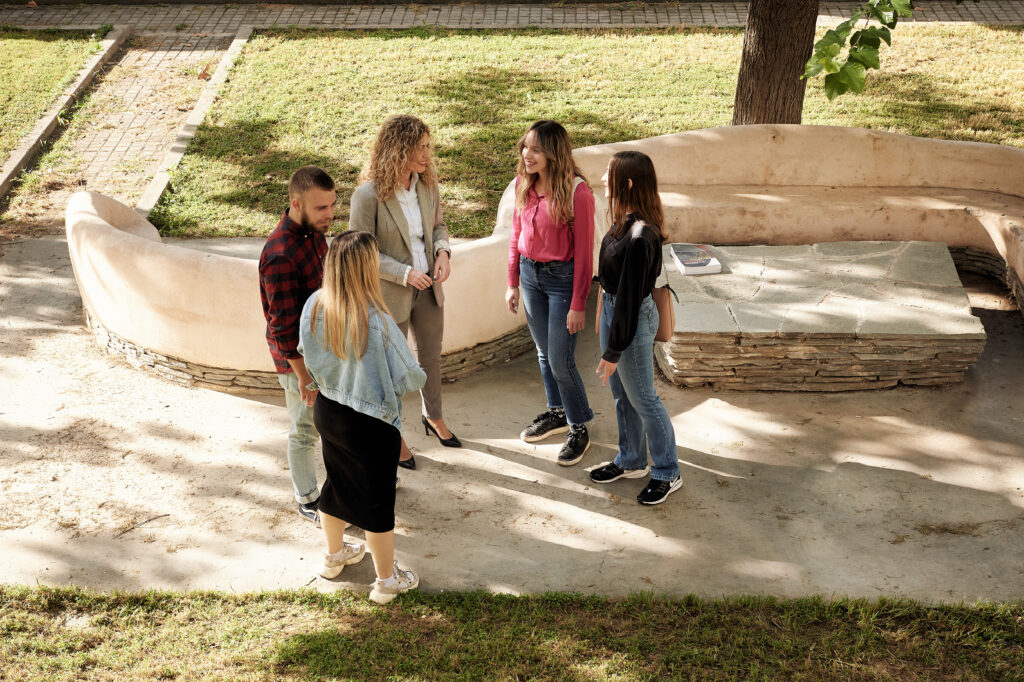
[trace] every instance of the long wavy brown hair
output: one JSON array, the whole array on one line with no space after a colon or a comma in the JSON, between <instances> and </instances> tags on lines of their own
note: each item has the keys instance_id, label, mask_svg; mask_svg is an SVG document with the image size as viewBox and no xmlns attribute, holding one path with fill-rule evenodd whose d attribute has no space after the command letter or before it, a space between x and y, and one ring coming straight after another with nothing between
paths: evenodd
<instances>
[{"instance_id":1,"label":"long wavy brown hair","mask_svg":"<svg viewBox=\"0 0 1024 682\"><path fill-rule=\"evenodd\" d=\"M359 182L372 181L381 200L386 201L392 198L398 188L403 186L402 179L406 172L406 167L410 155L424 135L430 135L430 130L426 123L417 117L410 115L396 115L388 118L381 127L371 150L370 156L359 177ZM425 172L420 175L420 179L426 186L431 187L437 184L437 175L432 155Z\"/></svg>"},{"instance_id":2,"label":"long wavy brown hair","mask_svg":"<svg viewBox=\"0 0 1024 682\"><path fill-rule=\"evenodd\" d=\"M622 151L614 154L609 161L607 182L609 190L609 206L615 238L622 238L625 229L626 215L631 212L656 231L663 242L667 240L663 228L664 219L662 202L658 193L656 174L652 160L644 153L637 151Z\"/></svg>"},{"instance_id":3,"label":"long wavy brown hair","mask_svg":"<svg viewBox=\"0 0 1024 682\"><path fill-rule=\"evenodd\" d=\"M548 162L548 173L550 184L548 199L549 215L559 223L569 223L573 218L573 198L574 178L578 176L586 180L573 158L570 138L564 127L552 120L540 120L531 125L517 143L518 158L517 171L519 179L516 194L516 208L521 211L525 206L530 189L534 187L538 177L538 173L527 173L522 154L526 138L531 131L535 131L540 147Z\"/></svg>"},{"instance_id":4,"label":"long wavy brown hair","mask_svg":"<svg viewBox=\"0 0 1024 682\"><path fill-rule=\"evenodd\" d=\"M347 231L333 239L325 259L322 288L311 309L310 332L315 335L318 317L323 316L323 345L340 358L347 358L351 352L357 360L366 352L369 329L369 306L374 306L383 314L390 314L382 296L379 274L379 252L376 238L371 233L360 231Z\"/></svg>"}]
</instances>

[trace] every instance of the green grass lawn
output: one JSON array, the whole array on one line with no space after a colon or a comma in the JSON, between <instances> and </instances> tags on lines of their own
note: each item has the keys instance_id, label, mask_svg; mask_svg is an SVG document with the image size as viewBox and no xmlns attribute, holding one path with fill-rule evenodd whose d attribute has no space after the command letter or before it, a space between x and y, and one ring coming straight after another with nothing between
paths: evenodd
<instances>
[{"instance_id":1,"label":"green grass lawn","mask_svg":"<svg viewBox=\"0 0 1024 682\"><path fill-rule=\"evenodd\" d=\"M708 601L692 597L669 600L642 594L619 600L559 594L523 598L479 593L409 594L385 607L376 607L363 595L301 591L236 596L219 593L91 593L72 588L0 587L0 679L176 679L527 680L797 679L802 680L1020 680L1024 658L1024 605L925 606L911 601L742 598Z\"/></svg>"},{"instance_id":2,"label":"green grass lawn","mask_svg":"<svg viewBox=\"0 0 1024 682\"><path fill-rule=\"evenodd\" d=\"M30 132L39 119L50 107L57 97L79 72L86 59L100 48L99 42L87 32L46 30L30 31L0 26L0 117L0 166L18 145L23 137Z\"/></svg>"},{"instance_id":3,"label":"green grass lawn","mask_svg":"<svg viewBox=\"0 0 1024 682\"><path fill-rule=\"evenodd\" d=\"M514 172L514 143L531 121L548 116L564 123L579 146L729 124L742 41L741 30L697 28L653 31L455 31L436 29L379 32L271 30L255 35L174 176L170 190L151 217L165 233L183 236L247 236L268 234L285 206L285 184L292 169L311 162L326 167L340 184L340 225L347 221L347 202L380 122L392 112L418 113L433 127L448 225L454 235L489 235L501 192ZM870 73L867 93L827 103L820 78L810 83L803 122L873 128L916 135L1024 145L1024 37L1019 27L900 25L893 48L883 49L883 71Z\"/></svg>"}]
</instances>

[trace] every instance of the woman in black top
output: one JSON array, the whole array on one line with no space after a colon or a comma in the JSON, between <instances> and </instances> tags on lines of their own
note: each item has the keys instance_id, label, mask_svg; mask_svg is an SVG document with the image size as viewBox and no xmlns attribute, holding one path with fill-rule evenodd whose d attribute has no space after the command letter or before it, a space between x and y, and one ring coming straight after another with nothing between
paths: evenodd
<instances>
[{"instance_id":1,"label":"woman in black top","mask_svg":"<svg viewBox=\"0 0 1024 682\"><path fill-rule=\"evenodd\" d=\"M603 297L599 323L602 358L597 369L604 385L609 383L614 397L619 435L619 450L615 460L592 471L590 477L595 483L608 483L623 478L644 478L650 472L651 480L636 498L641 504L658 505L681 486L673 426L654 386L653 345L660 318L650 293L662 268L663 212L653 165L649 157L639 151L625 151L614 154L603 177L613 226L602 242L599 259L599 276ZM655 465L648 470L647 448Z\"/></svg>"}]
</instances>

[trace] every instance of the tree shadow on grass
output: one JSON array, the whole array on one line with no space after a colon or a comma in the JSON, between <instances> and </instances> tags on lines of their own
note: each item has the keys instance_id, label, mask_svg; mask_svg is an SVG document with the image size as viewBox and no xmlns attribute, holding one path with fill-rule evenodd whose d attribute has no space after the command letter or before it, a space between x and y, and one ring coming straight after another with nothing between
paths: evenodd
<instances>
[{"instance_id":1,"label":"tree shadow on grass","mask_svg":"<svg viewBox=\"0 0 1024 682\"><path fill-rule=\"evenodd\" d=\"M514 175L517 161L516 143L535 120L555 117L569 132L575 146L649 137L662 132L638 122L622 120L563 104L554 107L544 104L566 84L544 74L516 68L482 67L442 78L421 91L423 97L441 102L433 121L438 128L457 128L459 133L434 145L442 167L441 186L450 193L447 212L449 223L461 226L461 232L483 237L490 233L502 191ZM461 198L461 202L451 200L451 194Z\"/></svg>"},{"instance_id":2,"label":"tree shadow on grass","mask_svg":"<svg viewBox=\"0 0 1024 682\"><path fill-rule=\"evenodd\" d=\"M335 180L338 192L338 218L347 220L348 204L360 168L348 163L344 163L324 149L311 147L302 154L280 148L278 132L286 127L278 119L263 118L255 120L233 121L228 125L203 124L190 145L184 164L189 162L189 156L201 157L195 162L201 167L206 161L230 164L236 172L230 177L209 177L186 168L174 174L165 195L149 217L164 236L195 236L197 229L202 233L203 223L219 222L209 227L218 231L229 230L235 236L260 236L269 232L288 203L288 181L294 171L305 164L323 167ZM247 225L231 224L231 216L237 214L236 209L261 212L267 216L267 226L261 232ZM200 213L181 208L184 202L180 197L192 197L203 196L203 202L215 206L212 212L205 209ZM223 215L217 210L217 206L225 208Z\"/></svg>"}]
</instances>

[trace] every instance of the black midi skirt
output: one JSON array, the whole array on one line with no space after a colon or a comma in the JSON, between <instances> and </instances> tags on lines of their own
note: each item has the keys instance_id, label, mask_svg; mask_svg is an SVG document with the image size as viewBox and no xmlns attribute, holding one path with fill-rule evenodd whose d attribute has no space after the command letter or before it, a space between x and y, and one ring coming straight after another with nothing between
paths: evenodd
<instances>
[{"instance_id":1,"label":"black midi skirt","mask_svg":"<svg viewBox=\"0 0 1024 682\"><path fill-rule=\"evenodd\" d=\"M326 477L320 496L319 509L329 515L344 520L357 527L369 532L385 532L393 530L395 523L396 475L401 445L401 432L392 425L326 398L320 393L314 403L314 423L321 436Z\"/></svg>"}]
</instances>

